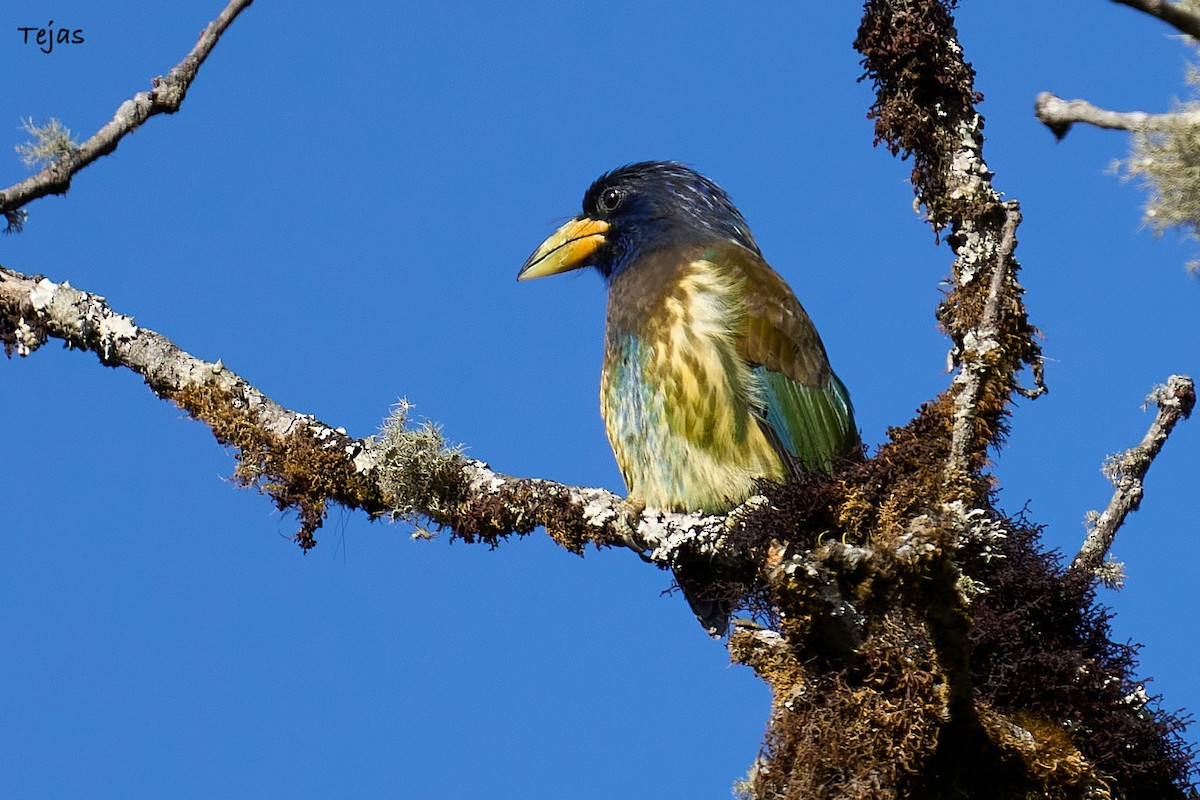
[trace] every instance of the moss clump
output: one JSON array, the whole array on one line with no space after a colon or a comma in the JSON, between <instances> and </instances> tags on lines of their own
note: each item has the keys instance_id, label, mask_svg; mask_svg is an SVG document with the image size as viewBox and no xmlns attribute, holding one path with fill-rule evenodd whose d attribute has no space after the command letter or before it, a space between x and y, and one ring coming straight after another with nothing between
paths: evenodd
<instances>
[{"instance_id":1,"label":"moss clump","mask_svg":"<svg viewBox=\"0 0 1200 800\"><path fill-rule=\"evenodd\" d=\"M871 800L923 796L911 791L937 746L944 704L927 643L912 641L922 626L901 612L888 619L853 664L840 669L807 671L802 680L792 676L790 685L777 689L771 725L759 764L750 778L754 797L787 800L831 798Z\"/></svg>"},{"instance_id":2,"label":"moss clump","mask_svg":"<svg viewBox=\"0 0 1200 800\"><path fill-rule=\"evenodd\" d=\"M934 2L898 2L894 0L868 0L854 47L862 54L865 76L877 89L877 98L867 115L875 121L875 143L883 143L891 153L913 158L912 183L936 230L945 227L962 209L958 207L963 198L954 197L947 180L950 155L959 144L950 139L955 129L953 121L970 118L983 96L974 89L974 72L955 47L956 37L952 13L957 3L953 0Z\"/></svg>"},{"instance_id":3,"label":"moss clump","mask_svg":"<svg viewBox=\"0 0 1200 800\"><path fill-rule=\"evenodd\" d=\"M428 421L412 426L409 419L411 405L404 399L393 407L375 442L376 470L380 485L389 499L392 515L415 523L422 516L439 517L464 497L462 468L464 464L461 448L447 443L438 426Z\"/></svg>"},{"instance_id":4,"label":"moss clump","mask_svg":"<svg viewBox=\"0 0 1200 800\"><path fill-rule=\"evenodd\" d=\"M806 478L786 486L763 486L767 501L748 513L730 538L763 565L741 607L767 610L779 643L769 650L756 649L737 632L730 640L733 658L754 668L775 690L774 715L760 759L748 779L753 796L775 798L915 797L1090 798L1185 798L1194 754L1180 736L1183 720L1157 709L1134 676L1134 647L1112 643L1107 613L1095 603L1093 581L1059 567L1057 555L1041 550L1037 528L995 509L986 475L977 472L968 488L977 500L965 516L956 516L944 473L951 431L949 394L923 407L910 425L895 429L873 459L848 465L831 479ZM793 556L799 566L789 573L780 566Z\"/></svg>"},{"instance_id":5,"label":"moss clump","mask_svg":"<svg viewBox=\"0 0 1200 800\"><path fill-rule=\"evenodd\" d=\"M1045 734L1051 727L1071 743L1093 767L1128 798L1183 798L1194 755L1180 735L1185 721L1156 707L1136 677L1136 647L1113 642L1109 612L1096 603L1094 585L1088 576L1062 568L1057 554L1041 550L1038 528L1019 518L1005 521L1007 536L995 545L994 557L973 563L974 575L988 588L975 604L972 636L975 683L980 700L1052 746L1053 738Z\"/></svg>"},{"instance_id":6,"label":"moss clump","mask_svg":"<svg viewBox=\"0 0 1200 800\"><path fill-rule=\"evenodd\" d=\"M348 508L361 508L377 515L382 509L377 491L371 482L357 470L345 446L350 440L339 441L319 435L328 430L299 424L287 435L274 434L263 425L260 416L241 395L214 379L189 385L169 396L190 415L209 426L220 443L237 449L234 479L241 485L257 487L273 499L279 510L294 510L302 525L293 538L306 551L316 545L315 532L323 525L328 501L332 500Z\"/></svg>"},{"instance_id":7,"label":"moss clump","mask_svg":"<svg viewBox=\"0 0 1200 800\"><path fill-rule=\"evenodd\" d=\"M556 543L573 553L581 554L589 542L601 547L620 541L620 537L607 526L599 531L585 519L584 509L572 494L570 487L532 479L508 480L488 492L449 506L433 519L451 530L452 535L469 543L479 541L494 546L510 535L528 535L541 525Z\"/></svg>"}]
</instances>

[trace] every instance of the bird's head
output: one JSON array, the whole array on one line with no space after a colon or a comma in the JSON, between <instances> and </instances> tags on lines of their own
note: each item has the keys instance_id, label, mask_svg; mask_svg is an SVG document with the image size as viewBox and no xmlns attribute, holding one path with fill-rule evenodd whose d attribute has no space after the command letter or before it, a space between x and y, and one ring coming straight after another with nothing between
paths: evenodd
<instances>
[{"instance_id":1,"label":"bird's head","mask_svg":"<svg viewBox=\"0 0 1200 800\"><path fill-rule=\"evenodd\" d=\"M742 216L721 187L690 168L676 162L639 162L615 169L596 180L584 195L583 213L563 225L536 249L518 273L518 281L589 267L595 268L609 281L635 264L639 256L662 247L733 241L758 254L758 248Z\"/></svg>"}]
</instances>

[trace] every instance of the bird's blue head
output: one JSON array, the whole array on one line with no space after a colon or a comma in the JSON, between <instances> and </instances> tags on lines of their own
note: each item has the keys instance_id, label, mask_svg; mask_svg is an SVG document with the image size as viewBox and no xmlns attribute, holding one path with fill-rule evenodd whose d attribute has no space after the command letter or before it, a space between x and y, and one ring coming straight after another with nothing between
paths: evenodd
<instances>
[{"instance_id":1,"label":"bird's blue head","mask_svg":"<svg viewBox=\"0 0 1200 800\"><path fill-rule=\"evenodd\" d=\"M584 195L583 213L562 226L535 250L518 274L519 281L590 266L596 268L608 281L635 265L640 256L663 247L733 241L758 254L759 250L746 223L723 189L691 168L675 162L652 161L635 163L614 170L598 178Z\"/></svg>"}]
</instances>

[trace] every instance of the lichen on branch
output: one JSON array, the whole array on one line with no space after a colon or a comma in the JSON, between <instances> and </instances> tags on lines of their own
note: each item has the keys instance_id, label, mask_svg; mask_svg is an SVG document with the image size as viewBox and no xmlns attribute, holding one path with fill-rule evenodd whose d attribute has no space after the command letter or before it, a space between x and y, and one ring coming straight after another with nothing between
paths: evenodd
<instances>
[{"instance_id":1,"label":"lichen on branch","mask_svg":"<svg viewBox=\"0 0 1200 800\"><path fill-rule=\"evenodd\" d=\"M509 535L527 534L542 525L556 542L576 553L588 545L626 547L663 566L669 565L674 546L692 534L718 539L724 520L692 514L646 512L608 491L500 474L448 445L432 425L408 426L406 405L397 406L378 437L353 438L344 431L278 404L221 362L209 362L187 353L164 336L111 308L103 297L39 276L28 276L0 266L0 341L8 355L28 356L53 337L73 349L94 353L105 366L128 368L143 377L154 395L174 402L211 429L219 441L237 450L236 480L242 485L264 490L280 508L294 511L302 523L295 539L305 550L312 547L330 502L378 516L419 517L461 539L496 544Z\"/></svg>"},{"instance_id":2,"label":"lichen on branch","mask_svg":"<svg viewBox=\"0 0 1200 800\"><path fill-rule=\"evenodd\" d=\"M974 71L964 58L953 21L954 0L868 0L855 46L862 55L865 77L876 87L876 98L868 115L875 120L875 139L895 155L913 159L912 186L935 232L950 228L947 240L955 253L950 290L938 311L939 321L953 342L949 361L958 369L945 412L953 419L953 442L945 478L957 497L975 502L987 494L987 484L978 479L988 448L1001 443L1007 410L1023 368L1032 367L1035 384L1041 385L1041 353L1023 303L1015 251L1019 210L1015 203L1005 203L992 184L992 175L983 158L983 117L975 110L983 96L974 89Z\"/></svg>"}]
</instances>

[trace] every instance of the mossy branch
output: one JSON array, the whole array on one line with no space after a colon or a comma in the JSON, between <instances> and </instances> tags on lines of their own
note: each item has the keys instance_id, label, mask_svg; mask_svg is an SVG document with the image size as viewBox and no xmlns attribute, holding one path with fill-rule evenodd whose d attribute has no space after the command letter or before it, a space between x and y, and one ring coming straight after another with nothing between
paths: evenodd
<instances>
[{"instance_id":1,"label":"mossy branch","mask_svg":"<svg viewBox=\"0 0 1200 800\"><path fill-rule=\"evenodd\" d=\"M875 121L875 140L894 154L913 159L912 186L935 232L950 231L947 240L956 256L952 269L951 289L938 311L938 319L951 338L950 362L958 369L945 401L952 420L952 443L945 466L946 500L980 501L988 488L978 477L989 449L1003 438L1008 407L1020 386L1017 378L1026 367L1032 368L1035 383L1041 391L1041 353L1024 307L1015 252L1019 210L1015 202L1004 203L983 157L983 118L975 109L982 96L974 89L974 73L958 41L953 18L954 0L868 0L855 46L863 56L863 65L878 94L869 114Z\"/></svg>"},{"instance_id":2,"label":"mossy branch","mask_svg":"<svg viewBox=\"0 0 1200 800\"><path fill-rule=\"evenodd\" d=\"M956 371L948 390L924 405L908 425L894 429L874 457L839 474L831 485L782 487L767 494L769 512L746 522L747 539L759 538L767 569L805 581L763 580L783 638L739 628L731 639L732 651L774 685L776 700L766 746L742 790L752 797L1113 797L1112 787L1154 786L1149 795L1178 796L1189 755L1170 739L1171 723L1133 719L1114 692L1098 689L1069 711L1049 682L1015 702L996 688L1010 669L1027 680L1090 669L1105 676L1100 686L1129 686L1130 663L1096 645L1107 641L1096 620L1063 624L1058 646L1068 654L1051 670L1037 664L1006 625L1031 607L1051 607L1067 621L1088 610L1090 584L1066 578L1048 561L1037 559L1036 531L992 508L992 481L985 473L988 451L1002 442L1013 398L1044 393L1037 333L1026 315L1016 253L1019 205L1001 198L984 159L979 98L953 24L954 0L868 0L856 43L877 96L871 110L877 142L913 162L912 186L932 228L955 252L949 289L937 316L952 342L950 360ZM1086 716L1096 728L1120 728L1152 754L1144 764L1126 762L1071 731ZM1026 595L995 593L995 586L1023 585ZM809 532L826 526L837 534L809 539ZM1018 378L1029 369L1035 387L1023 388Z\"/></svg>"},{"instance_id":3,"label":"mossy branch","mask_svg":"<svg viewBox=\"0 0 1200 800\"><path fill-rule=\"evenodd\" d=\"M574 553L588 545L626 547L665 566L681 542L702 538L719 542L725 520L692 514L642 512L611 492L501 474L447 445L437 429L427 424L412 429L407 423L407 404L399 404L378 437L353 438L340 429L278 404L219 361L210 362L188 354L164 336L111 309L104 298L39 276L30 276L0 267L0 339L8 355L28 356L53 337L69 347L94 353L105 366L127 368L142 376L156 396L172 401L212 429L219 442L237 449L236 480L269 494L280 508L295 511L301 523L295 539L305 550L313 546L330 502L374 516L422 518L464 540L495 544L508 535L529 533L543 525L554 540Z\"/></svg>"}]
</instances>

